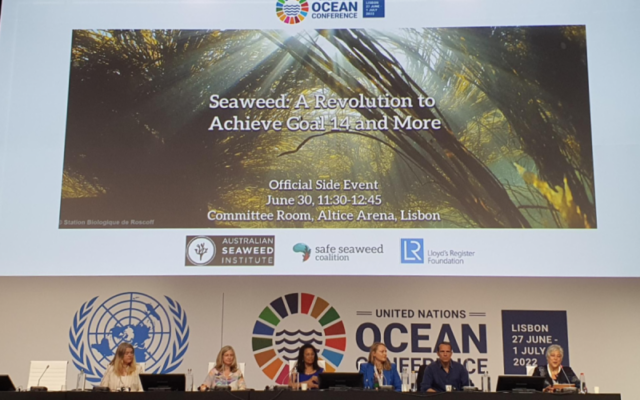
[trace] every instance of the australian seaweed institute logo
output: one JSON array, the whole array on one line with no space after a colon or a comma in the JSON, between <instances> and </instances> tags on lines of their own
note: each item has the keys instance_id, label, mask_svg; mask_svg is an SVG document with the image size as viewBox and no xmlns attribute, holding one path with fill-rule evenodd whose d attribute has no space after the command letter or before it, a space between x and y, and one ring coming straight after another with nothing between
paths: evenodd
<instances>
[{"instance_id":1,"label":"australian seaweed institute logo","mask_svg":"<svg viewBox=\"0 0 640 400\"><path fill-rule=\"evenodd\" d=\"M186 236L185 261L185 266L274 266L275 246L275 236Z\"/></svg>"},{"instance_id":2,"label":"australian seaweed institute logo","mask_svg":"<svg viewBox=\"0 0 640 400\"><path fill-rule=\"evenodd\" d=\"M346 333L343 321L337 311L325 300L315 295L306 293L290 293L274 300L263 309L255 323L252 334L252 348L256 362L267 377L278 384L288 384L290 367L289 362L297 359L299 348L305 344L312 344L318 351L318 358L325 361L325 372L334 372L342 362L346 348Z\"/></svg>"},{"instance_id":3,"label":"australian seaweed institute logo","mask_svg":"<svg viewBox=\"0 0 640 400\"><path fill-rule=\"evenodd\" d=\"M276 4L276 14L280 20L286 24L292 25L297 24L303 21L306 17L309 11L309 3L305 0L278 0Z\"/></svg>"}]
</instances>

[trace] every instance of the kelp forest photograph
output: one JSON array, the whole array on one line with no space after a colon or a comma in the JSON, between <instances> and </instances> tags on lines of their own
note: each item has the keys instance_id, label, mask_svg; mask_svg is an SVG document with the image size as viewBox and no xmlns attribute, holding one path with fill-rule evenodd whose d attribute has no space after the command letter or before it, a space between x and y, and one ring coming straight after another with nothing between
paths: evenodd
<instances>
[{"instance_id":1,"label":"kelp forest photograph","mask_svg":"<svg viewBox=\"0 0 640 400\"><path fill-rule=\"evenodd\" d=\"M371 30L347 29L288 32L256 30L77 30L73 31L60 219L60 228L575 228L597 228L585 26L536 26Z\"/></svg>"}]
</instances>

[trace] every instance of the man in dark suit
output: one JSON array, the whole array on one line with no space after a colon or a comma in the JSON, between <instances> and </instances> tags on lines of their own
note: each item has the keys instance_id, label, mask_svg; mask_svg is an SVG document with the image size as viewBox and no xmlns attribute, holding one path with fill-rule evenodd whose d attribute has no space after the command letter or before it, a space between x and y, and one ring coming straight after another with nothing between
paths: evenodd
<instances>
[{"instance_id":1,"label":"man in dark suit","mask_svg":"<svg viewBox=\"0 0 640 400\"><path fill-rule=\"evenodd\" d=\"M438 346L438 360L425 367L424 376L421 383L420 391L425 392L445 392L447 386L451 386L452 390L460 391L465 386L471 386L468 373L465 367L461 364L452 360L452 345L448 342L441 342Z\"/></svg>"}]
</instances>

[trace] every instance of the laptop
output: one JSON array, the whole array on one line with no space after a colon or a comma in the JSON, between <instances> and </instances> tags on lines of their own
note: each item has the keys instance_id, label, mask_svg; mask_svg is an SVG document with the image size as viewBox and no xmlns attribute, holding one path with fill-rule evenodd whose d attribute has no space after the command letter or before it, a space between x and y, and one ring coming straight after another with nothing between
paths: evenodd
<instances>
[{"instance_id":1,"label":"laptop","mask_svg":"<svg viewBox=\"0 0 640 400\"><path fill-rule=\"evenodd\" d=\"M338 388L342 389L353 388L363 388L363 375L359 373L322 373L318 375L319 381L319 389L333 389Z\"/></svg>"},{"instance_id":2,"label":"laptop","mask_svg":"<svg viewBox=\"0 0 640 400\"><path fill-rule=\"evenodd\" d=\"M512 376L499 376L498 378L496 392L532 392L534 391L539 392L543 391L545 383L545 378L540 376L511 375Z\"/></svg>"},{"instance_id":3,"label":"laptop","mask_svg":"<svg viewBox=\"0 0 640 400\"><path fill-rule=\"evenodd\" d=\"M13 383L8 375L0 375L0 392L7 391L15 391L16 389Z\"/></svg>"},{"instance_id":4,"label":"laptop","mask_svg":"<svg viewBox=\"0 0 640 400\"><path fill-rule=\"evenodd\" d=\"M186 388L186 375L182 374L139 374L141 382L144 392L155 391L177 391L184 392Z\"/></svg>"}]
</instances>

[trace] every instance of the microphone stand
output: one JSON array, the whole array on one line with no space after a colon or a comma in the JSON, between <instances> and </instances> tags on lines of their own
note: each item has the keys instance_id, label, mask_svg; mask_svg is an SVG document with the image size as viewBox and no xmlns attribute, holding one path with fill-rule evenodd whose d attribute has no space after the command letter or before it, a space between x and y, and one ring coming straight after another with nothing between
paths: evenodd
<instances>
[{"instance_id":1,"label":"microphone stand","mask_svg":"<svg viewBox=\"0 0 640 400\"><path fill-rule=\"evenodd\" d=\"M30 391L37 392L44 392L48 391L48 388L44 386L40 386L40 384L41 380L47 371L49 369L50 365L47 365L38 380L36 386L32 386L30 387Z\"/></svg>"},{"instance_id":2,"label":"microphone stand","mask_svg":"<svg viewBox=\"0 0 640 400\"><path fill-rule=\"evenodd\" d=\"M465 364L462 365L465 370L467 373L468 380L467 385L462 387L463 391L467 391L468 392L477 390L475 386L472 383L470 379L470 374L467 367L466 366L466 361Z\"/></svg>"}]
</instances>

